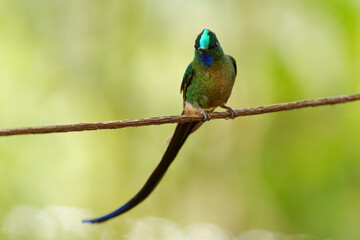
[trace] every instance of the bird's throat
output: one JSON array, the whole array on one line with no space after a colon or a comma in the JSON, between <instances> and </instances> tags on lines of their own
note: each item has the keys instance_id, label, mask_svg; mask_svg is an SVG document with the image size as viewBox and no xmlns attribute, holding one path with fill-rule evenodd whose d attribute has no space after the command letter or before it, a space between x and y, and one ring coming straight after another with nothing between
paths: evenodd
<instances>
[{"instance_id":1,"label":"bird's throat","mask_svg":"<svg viewBox=\"0 0 360 240\"><path fill-rule=\"evenodd\" d=\"M213 60L209 54L201 54L200 56L200 60L203 65L206 66L211 66L213 61Z\"/></svg>"}]
</instances>

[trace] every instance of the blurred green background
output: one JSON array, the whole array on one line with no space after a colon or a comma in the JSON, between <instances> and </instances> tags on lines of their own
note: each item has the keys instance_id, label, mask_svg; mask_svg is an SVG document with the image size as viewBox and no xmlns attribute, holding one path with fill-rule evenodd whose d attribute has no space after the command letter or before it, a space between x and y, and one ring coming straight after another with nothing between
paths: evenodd
<instances>
[{"instance_id":1,"label":"blurred green background","mask_svg":"<svg viewBox=\"0 0 360 240\"><path fill-rule=\"evenodd\" d=\"M228 105L238 108L360 92L360 2L356 0L287 0L163 1L158 0L142 1L0 0L0 128L5 128L138 118L179 114L182 110L182 97L179 92L183 74L193 55L194 40L203 28L208 28L215 32L225 52L232 55L238 62L238 76ZM108 231L116 237L128 233L128 222L151 216L167 219L181 226L199 222L211 223L235 235L253 229L292 234L305 234L334 239L359 239L360 235L360 120L359 102L330 106L241 118L231 121L220 120L208 122L186 142L161 184L145 202L124 216L98 226L86 225L87 235L62 235L59 229L47 239L73 239L98 236L93 231ZM42 209L49 205L70 207L76 209L89 209L86 214L74 218L73 222L80 225L81 218L99 216L115 209L132 197L142 186L160 159L166 148L164 141L172 132L175 125L156 126L87 132L5 137L0 137L0 223L2 227L0 239L10 238L12 233L24 239L34 239L34 232L22 230L35 221L31 213L8 218L20 205ZM47 224L39 224L39 232L46 232Z\"/></svg>"}]
</instances>

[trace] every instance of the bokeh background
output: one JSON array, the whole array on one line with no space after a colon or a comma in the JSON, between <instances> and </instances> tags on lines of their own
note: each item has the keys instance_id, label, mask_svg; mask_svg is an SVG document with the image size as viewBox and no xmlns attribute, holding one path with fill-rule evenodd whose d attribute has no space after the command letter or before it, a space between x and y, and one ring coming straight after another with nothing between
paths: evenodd
<instances>
[{"instance_id":1,"label":"bokeh background","mask_svg":"<svg viewBox=\"0 0 360 240\"><path fill-rule=\"evenodd\" d=\"M142 186L160 159L166 148L164 141L174 130L175 125L168 125L74 133L0 137L0 211L1 239L172 239L182 239L169 226L183 228L199 223L210 224L205 232L212 234L195 239L229 239L237 236L241 239L269 239L258 234L241 238L242 233L256 230L280 234L270 239L306 239L305 235L323 239L360 239L360 120L359 102L337 105L241 118L231 121L220 120L208 122L189 138L160 185L148 199L130 212L109 222L97 226L79 223L83 218L99 216L115 209L132 197ZM138 118L179 114L182 110L182 97L179 92L183 74L192 57L195 38L206 27L216 33L225 52L237 59L238 76L228 105L238 108L360 92L360 1L356 0L251 0L197 1L159 0L140 1L0 0L0 128L5 128ZM163 221L162 227L154 227L148 217L154 217L156 224ZM214 226L224 232L218 236L211 231Z\"/></svg>"}]
</instances>

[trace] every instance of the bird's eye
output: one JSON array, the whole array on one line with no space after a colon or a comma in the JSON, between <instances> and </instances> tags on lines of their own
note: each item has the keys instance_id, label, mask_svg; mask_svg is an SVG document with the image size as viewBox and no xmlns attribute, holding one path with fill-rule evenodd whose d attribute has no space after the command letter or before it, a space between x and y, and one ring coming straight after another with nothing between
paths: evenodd
<instances>
[{"instance_id":1,"label":"bird's eye","mask_svg":"<svg viewBox=\"0 0 360 240\"><path fill-rule=\"evenodd\" d=\"M215 48L217 48L219 44L217 43L219 42L215 42Z\"/></svg>"}]
</instances>

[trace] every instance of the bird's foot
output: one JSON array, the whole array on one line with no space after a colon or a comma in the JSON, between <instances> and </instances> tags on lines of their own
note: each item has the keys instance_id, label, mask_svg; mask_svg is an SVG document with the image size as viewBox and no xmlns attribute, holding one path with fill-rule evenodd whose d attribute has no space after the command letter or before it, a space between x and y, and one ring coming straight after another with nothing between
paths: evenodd
<instances>
[{"instance_id":1,"label":"bird's foot","mask_svg":"<svg viewBox=\"0 0 360 240\"><path fill-rule=\"evenodd\" d=\"M207 113L204 109L200 108L200 110L204 117L203 122L208 121L212 118L211 117L208 112Z\"/></svg>"},{"instance_id":2,"label":"bird's foot","mask_svg":"<svg viewBox=\"0 0 360 240\"><path fill-rule=\"evenodd\" d=\"M227 106L224 104L223 104L219 107L226 109L226 111L230 113L231 115L231 117L229 118L234 119L236 117L236 113L231 107Z\"/></svg>"}]
</instances>

